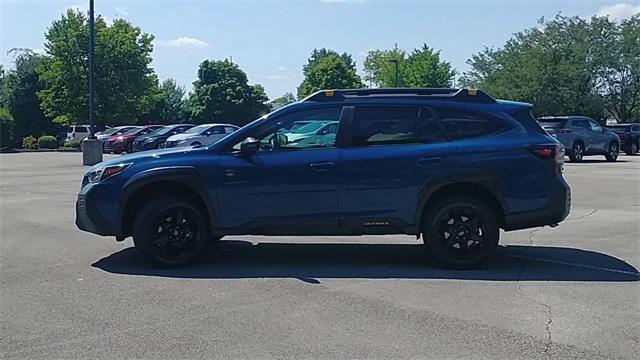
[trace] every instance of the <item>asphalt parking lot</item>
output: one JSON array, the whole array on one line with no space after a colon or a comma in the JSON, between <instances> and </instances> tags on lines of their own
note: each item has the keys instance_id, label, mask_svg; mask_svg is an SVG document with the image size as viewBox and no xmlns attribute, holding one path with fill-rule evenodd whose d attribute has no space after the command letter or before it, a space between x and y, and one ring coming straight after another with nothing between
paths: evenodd
<instances>
[{"instance_id":1,"label":"asphalt parking lot","mask_svg":"<svg viewBox=\"0 0 640 360\"><path fill-rule=\"evenodd\" d=\"M408 236L354 237L229 237L204 263L186 269L158 270L136 261L130 238L122 243L76 230L74 223L74 204L83 170L79 153L0 154L0 359L29 358L207 358L295 358L324 359L361 358L482 358L501 359L638 358L640 343L640 157L621 156L618 163L606 163L603 157L594 157L581 164L566 164L565 175L574 192L571 216L557 228L540 228L503 234L499 253L491 265L476 271L446 271L425 257L419 242Z\"/></svg>"}]
</instances>

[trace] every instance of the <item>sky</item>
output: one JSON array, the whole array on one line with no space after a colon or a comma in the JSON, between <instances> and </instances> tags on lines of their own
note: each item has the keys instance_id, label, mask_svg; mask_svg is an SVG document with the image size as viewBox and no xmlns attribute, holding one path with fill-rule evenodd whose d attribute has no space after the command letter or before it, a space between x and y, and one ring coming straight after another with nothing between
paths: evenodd
<instances>
[{"instance_id":1,"label":"sky","mask_svg":"<svg viewBox=\"0 0 640 360\"><path fill-rule=\"evenodd\" d=\"M516 32L536 26L540 17L551 18L557 14L586 17L596 15L622 19L640 12L640 1L562 0L459 0L386 1L380 0L219 1L211 0L95 0L96 13L108 19L123 18L155 37L152 66L161 80L173 78L189 92L196 77L198 65L205 59L231 59L247 73L250 83L263 85L271 100L287 92L295 93L302 79L302 68L314 48L324 47L352 54L361 75L363 60L370 49L390 49L397 43L399 48L409 51L425 43L439 51L442 59L449 62L460 72L468 70L467 59L485 47L500 47ZM88 10L88 0L0 0L0 63L6 68L12 68L13 58L8 52L11 48L30 48L38 52L44 51L44 33L53 20L58 19L69 8Z\"/></svg>"}]
</instances>

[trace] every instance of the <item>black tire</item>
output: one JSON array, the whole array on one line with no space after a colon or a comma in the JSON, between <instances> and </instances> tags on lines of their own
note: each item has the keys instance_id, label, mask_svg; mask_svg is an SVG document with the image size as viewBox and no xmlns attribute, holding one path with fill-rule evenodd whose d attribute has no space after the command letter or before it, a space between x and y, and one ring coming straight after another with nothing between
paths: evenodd
<instances>
[{"instance_id":1,"label":"black tire","mask_svg":"<svg viewBox=\"0 0 640 360\"><path fill-rule=\"evenodd\" d=\"M625 151L627 155L637 155L639 146L638 147L638 143L634 142L632 142L627 148L627 150Z\"/></svg>"},{"instance_id":2,"label":"black tire","mask_svg":"<svg viewBox=\"0 0 640 360\"><path fill-rule=\"evenodd\" d=\"M607 153L605 155L606 160L610 162L614 162L616 161L619 154L619 146L617 142L611 142L609 145Z\"/></svg>"},{"instance_id":3,"label":"black tire","mask_svg":"<svg viewBox=\"0 0 640 360\"><path fill-rule=\"evenodd\" d=\"M133 239L135 247L139 254L146 259L161 267L175 267L184 266L194 262L202 253L208 241L208 232L204 217L198 209L189 202L178 198L163 198L150 201L136 215L133 228Z\"/></svg>"},{"instance_id":4,"label":"black tire","mask_svg":"<svg viewBox=\"0 0 640 360\"><path fill-rule=\"evenodd\" d=\"M569 153L569 157L572 162L580 162L583 160L584 152L584 145L580 142L575 142L572 147L571 151Z\"/></svg>"},{"instance_id":5,"label":"black tire","mask_svg":"<svg viewBox=\"0 0 640 360\"><path fill-rule=\"evenodd\" d=\"M458 269L469 269L477 267L489 260L496 250L499 240L499 226L496 211L483 201L472 197L459 196L441 200L428 210L423 222L423 237L425 245L433 256L447 267Z\"/></svg>"}]
</instances>

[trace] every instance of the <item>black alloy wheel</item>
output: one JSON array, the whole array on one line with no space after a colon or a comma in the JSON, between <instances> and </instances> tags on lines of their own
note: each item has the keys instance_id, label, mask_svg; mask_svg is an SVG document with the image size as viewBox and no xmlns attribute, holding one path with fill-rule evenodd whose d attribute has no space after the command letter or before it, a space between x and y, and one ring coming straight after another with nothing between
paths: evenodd
<instances>
[{"instance_id":1,"label":"black alloy wheel","mask_svg":"<svg viewBox=\"0 0 640 360\"><path fill-rule=\"evenodd\" d=\"M425 243L430 251L442 262L446 265L454 268L465 269L476 267L490 258L497 246L499 238L499 227L494 209L481 200L469 197L457 197L439 202L432 211L429 211L424 223L423 235Z\"/></svg>"},{"instance_id":2,"label":"black alloy wheel","mask_svg":"<svg viewBox=\"0 0 640 360\"><path fill-rule=\"evenodd\" d=\"M146 258L163 267L172 267L181 266L191 263L201 254L207 239L207 231L203 215L190 203L181 199L159 199L151 202L141 209L134 224L134 243L137 250Z\"/></svg>"}]
</instances>

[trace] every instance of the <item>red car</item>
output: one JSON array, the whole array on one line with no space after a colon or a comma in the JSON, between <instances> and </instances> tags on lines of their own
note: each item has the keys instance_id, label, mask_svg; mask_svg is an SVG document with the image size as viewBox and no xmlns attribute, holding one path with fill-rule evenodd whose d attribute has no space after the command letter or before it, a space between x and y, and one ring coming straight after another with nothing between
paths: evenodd
<instances>
[{"instance_id":1,"label":"red car","mask_svg":"<svg viewBox=\"0 0 640 360\"><path fill-rule=\"evenodd\" d=\"M158 129L163 127L163 125L148 125L146 126L137 126L119 135L110 136L104 141L103 146L104 152L110 153L114 153L119 154L127 152L131 152L131 149L133 141L140 136L148 134Z\"/></svg>"}]
</instances>

